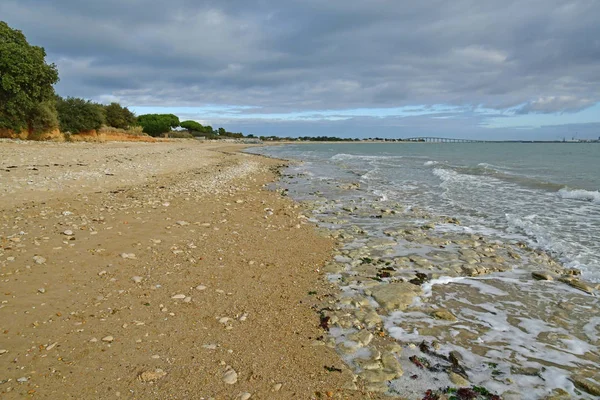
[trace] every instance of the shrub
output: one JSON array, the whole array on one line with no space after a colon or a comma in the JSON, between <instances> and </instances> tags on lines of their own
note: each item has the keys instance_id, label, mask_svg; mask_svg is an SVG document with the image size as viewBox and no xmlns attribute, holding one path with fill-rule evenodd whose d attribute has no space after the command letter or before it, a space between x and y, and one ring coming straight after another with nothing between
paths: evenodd
<instances>
[{"instance_id":1,"label":"shrub","mask_svg":"<svg viewBox=\"0 0 600 400\"><path fill-rule=\"evenodd\" d=\"M61 132L69 132L75 134L86 131L97 130L104 124L105 120L103 109L101 105L79 98L74 98L70 97L66 99L57 96L57 101L56 106L58 113Z\"/></svg>"},{"instance_id":2,"label":"shrub","mask_svg":"<svg viewBox=\"0 0 600 400\"><path fill-rule=\"evenodd\" d=\"M193 135L186 131L172 131L168 133L168 137L171 138L187 138L185 139L193 138Z\"/></svg>"},{"instance_id":3,"label":"shrub","mask_svg":"<svg viewBox=\"0 0 600 400\"><path fill-rule=\"evenodd\" d=\"M131 112L127 107L123 107L118 103L114 102L109 105L104 107L105 116L106 122L105 120L106 125L115 128L126 129L136 124L137 120L133 112Z\"/></svg>"},{"instance_id":4,"label":"shrub","mask_svg":"<svg viewBox=\"0 0 600 400\"><path fill-rule=\"evenodd\" d=\"M47 101L47 102L40 103L32 110L29 125L31 135L39 136L39 135L59 128L59 121L55 103Z\"/></svg>"}]
</instances>

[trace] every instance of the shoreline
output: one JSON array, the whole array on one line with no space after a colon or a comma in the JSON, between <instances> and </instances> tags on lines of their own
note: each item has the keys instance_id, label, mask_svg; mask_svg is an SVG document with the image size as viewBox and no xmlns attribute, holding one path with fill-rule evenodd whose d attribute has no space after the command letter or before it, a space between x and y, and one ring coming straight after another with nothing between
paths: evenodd
<instances>
[{"instance_id":1,"label":"shoreline","mask_svg":"<svg viewBox=\"0 0 600 400\"><path fill-rule=\"evenodd\" d=\"M355 385L354 376L333 349L324 346L318 313L335 295L337 289L326 281L321 268L331 257L335 245L331 239L318 234L297 203L263 187L276 179L276 171L284 162L239 152L245 145L176 143L49 144L1 145L2 159L2 205L0 262L2 330L0 391L5 397L68 398L213 398L217 399L280 398L383 398Z\"/></svg>"},{"instance_id":2,"label":"shoreline","mask_svg":"<svg viewBox=\"0 0 600 400\"><path fill-rule=\"evenodd\" d=\"M340 242L335 259L325 267L329 280L344 289L337 307L326 314L335 329L333 344L359 377L374 383L372 389L420 400L427 389L432 391L430 399L445 398L448 386L488 391L492 399L495 392L507 399L520 399L523 392L532 398L560 400L576 396L583 398L600 395L600 377L595 369L599 359L595 349L598 344L596 298L600 285L584 280L578 271L560 263L547 252L531 248L524 243L483 233L472 232L451 214L432 214L409 203L401 204L397 198L382 196L378 188L353 176L326 169L327 175L320 172L324 165L312 159L309 167L291 167L277 186L313 210L311 219L322 229L333 231ZM376 342L379 332L393 336L402 347L393 351ZM391 353L400 362L403 373L394 375L392 367L376 356Z\"/></svg>"}]
</instances>

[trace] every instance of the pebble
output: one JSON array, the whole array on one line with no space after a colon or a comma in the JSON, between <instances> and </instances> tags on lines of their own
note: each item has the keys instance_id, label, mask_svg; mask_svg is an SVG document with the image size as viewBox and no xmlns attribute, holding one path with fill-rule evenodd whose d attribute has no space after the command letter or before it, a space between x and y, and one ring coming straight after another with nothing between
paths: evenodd
<instances>
[{"instance_id":1,"label":"pebble","mask_svg":"<svg viewBox=\"0 0 600 400\"><path fill-rule=\"evenodd\" d=\"M172 295L172 299L181 300L181 299L185 299L186 297L186 295L184 294L178 294L173 296Z\"/></svg>"},{"instance_id":2,"label":"pebble","mask_svg":"<svg viewBox=\"0 0 600 400\"><path fill-rule=\"evenodd\" d=\"M38 264L43 264L47 261L46 258L45 258L41 256L37 255L33 257L34 262Z\"/></svg>"},{"instance_id":3,"label":"pebble","mask_svg":"<svg viewBox=\"0 0 600 400\"><path fill-rule=\"evenodd\" d=\"M189 225L189 223L185 221L177 221L176 224L181 226L185 226Z\"/></svg>"},{"instance_id":4,"label":"pebble","mask_svg":"<svg viewBox=\"0 0 600 400\"><path fill-rule=\"evenodd\" d=\"M453 384L454 384L459 387L469 387L470 385L469 381L460 375L452 371L448 373L449 378Z\"/></svg>"},{"instance_id":5,"label":"pebble","mask_svg":"<svg viewBox=\"0 0 600 400\"><path fill-rule=\"evenodd\" d=\"M192 298L189 296L188 296L184 298L183 301L183 302L187 303L191 302Z\"/></svg>"},{"instance_id":6,"label":"pebble","mask_svg":"<svg viewBox=\"0 0 600 400\"><path fill-rule=\"evenodd\" d=\"M0 355L2 355L8 352L8 350L4 349L0 349Z\"/></svg>"},{"instance_id":7,"label":"pebble","mask_svg":"<svg viewBox=\"0 0 600 400\"><path fill-rule=\"evenodd\" d=\"M63 233L64 235L69 236L73 236L73 234L74 234L72 230L65 230Z\"/></svg>"},{"instance_id":8,"label":"pebble","mask_svg":"<svg viewBox=\"0 0 600 400\"><path fill-rule=\"evenodd\" d=\"M105 270L101 271L98 273L98 276L103 276L107 274L107 271Z\"/></svg>"},{"instance_id":9,"label":"pebble","mask_svg":"<svg viewBox=\"0 0 600 400\"><path fill-rule=\"evenodd\" d=\"M17 381L17 382L22 383L24 383L28 381L29 379L26 377L20 377L22 378L18 378Z\"/></svg>"},{"instance_id":10,"label":"pebble","mask_svg":"<svg viewBox=\"0 0 600 400\"><path fill-rule=\"evenodd\" d=\"M247 400L251 398L252 394L247 392L240 394L240 400Z\"/></svg>"},{"instance_id":11,"label":"pebble","mask_svg":"<svg viewBox=\"0 0 600 400\"><path fill-rule=\"evenodd\" d=\"M532 277L537 280L543 280L552 281L553 279L553 278L550 274L543 272L538 271L534 271L533 273L532 271Z\"/></svg>"},{"instance_id":12,"label":"pebble","mask_svg":"<svg viewBox=\"0 0 600 400\"><path fill-rule=\"evenodd\" d=\"M101 339L104 342L110 343L114 341L114 337L109 335L110 336L106 336Z\"/></svg>"},{"instance_id":13,"label":"pebble","mask_svg":"<svg viewBox=\"0 0 600 400\"><path fill-rule=\"evenodd\" d=\"M44 288L39 288L38 291L39 293L44 294L46 291L46 289Z\"/></svg>"},{"instance_id":14,"label":"pebble","mask_svg":"<svg viewBox=\"0 0 600 400\"><path fill-rule=\"evenodd\" d=\"M143 279L142 277L138 276L133 276L131 279L136 283L141 283Z\"/></svg>"},{"instance_id":15,"label":"pebble","mask_svg":"<svg viewBox=\"0 0 600 400\"><path fill-rule=\"evenodd\" d=\"M153 382L158 380L161 379L167 375L167 373L161 369L154 369L156 370L151 370L142 372L138 377L138 379L142 382Z\"/></svg>"},{"instance_id":16,"label":"pebble","mask_svg":"<svg viewBox=\"0 0 600 400\"><path fill-rule=\"evenodd\" d=\"M282 383L278 383L274 385L273 384L272 391L276 392L280 390L282 387Z\"/></svg>"},{"instance_id":17,"label":"pebble","mask_svg":"<svg viewBox=\"0 0 600 400\"><path fill-rule=\"evenodd\" d=\"M46 350L49 351L53 349L58 343L59 342L55 342L51 344L46 347Z\"/></svg>"},{"instance_id":18,"label":"pebble","mask_svg":"<svg viewBox=\"0 0 600 400\"><path fill-rule=\"evenodd\" d=\"M206 289L207 287L203 285L199 285L195 287L196 290L201 291Z\"/></svg>"},{"instance_id":19,"label":"pebble","mask_svg":"<svg viewBox=\"0 0 600 400\"><path fill-rule=\"evenodd\" d=\"M133 253L121 253L121 257L124 259L136 259L136 255Z\"/></svg>"},{"instance_id":20,"label":"pebble","mask_svg":"<svg viewBox=\"0 0 600 400\"><path fill-rule=\"evenodd\" d=\"M233 368L229 367L226 371L223 376L223 379L224 383L232 385L236 383L238 379L238 375L236 371Z\"/></svg>"}]
</instances>

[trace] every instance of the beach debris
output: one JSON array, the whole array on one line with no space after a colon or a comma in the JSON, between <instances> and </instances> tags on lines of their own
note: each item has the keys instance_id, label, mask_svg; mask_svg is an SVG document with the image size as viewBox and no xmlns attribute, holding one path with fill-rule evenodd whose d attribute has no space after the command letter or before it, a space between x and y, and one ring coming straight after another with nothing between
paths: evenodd
<instances>
[{"instance_id":1,"label":"beach debris","mask_svg":"<svg viewBox=\"0 0 600 400\"><path fill-rule=\"evenodd\" d=\"M142 382L146 383L147 382L154 382L159 380L163 378L167 375L167 372L166 372L161 369L157 368L158 369L152 370L144 371L138 375L138 379Z\"/></svg>"},{"instance_id":2,"label":"beach debris","mask_svg":"<svg viewBox=\"0 0 600 400\"><path fill-rule=\"evenodd\" d=\"M226 369L225 373L223 375L223 381L224 383L232 385L236 383L238 379L238 375L237 373L232 367L228 366Z\"/></svg>"},{"instance_id":3,"label":"beach debris","mask_svg":"<svg viewBox=\"0 0 600 400\"><path fill-rule=\"evenodd\" d=\"M133 253L121 253L120 257L121 256L124 259L136 259L136 255Z\"/></svg>"},{"instance_id":4,"label":"beach debris","mask_svg":"<svg viewBox=\"0 0 600 400\"><path fill-rule=\"evenodd\" d=\"M46 345L46 350L49 351L56 347L58 344L58 342L55 342L51 344L47 346Z\"/></svg>"},{"instance_id":5,"label":"beach debris","mask_svg":"<svg viewBox=\"0 0 600 400\"><path fill-rule=\"evenodd\" d=\"M101 339L103 342L109 343L112 343L114 341L114 337L110 335L106 336Z\"/></svg>"},{"instance_id":6,"label":"beach debris","mask_svg":"<svg viewBox=\"0 0 600 400\"><path fill-rule=\"evenodd\" d=\"M275 392L279 391L282 387L283 386L282 383L277 383L273 385L272 390L274 392Z\"/></svg>"},{"instance_id":7,"label":"beach debris","mask_svg":"<svg viewBox=\"0 0 600 400\"><path fill-rule=\"evenodd\" d=\"M33 258L33 259L36 264L41 264L39 265L46 263L47 259L43 257L38 255L35 255Z\"/></svg>"}]
</instances>

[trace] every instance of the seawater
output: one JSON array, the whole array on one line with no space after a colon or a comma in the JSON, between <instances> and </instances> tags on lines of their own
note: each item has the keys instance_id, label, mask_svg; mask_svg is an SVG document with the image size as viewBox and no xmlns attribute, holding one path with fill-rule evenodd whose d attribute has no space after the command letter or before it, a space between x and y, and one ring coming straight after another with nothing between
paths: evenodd
<instances>
[{"instance_id":1,"label":"seawater","mask_svg":"<svg viewBox=\"0 0 600 400\"><path fill-rule=\"evenodd\" d=\"M573 384L575 374L598 384L600 313L596 290L586 293L561 282L542 282L532 279L531 272L547 269L556 275L572 274L593 288L600 280L600 144L549 144L501 143L437 144L361 143L357 144L302 144L253 148L251 152L297 161L289 167L280 183L293 198L313 204L315 222L327 228L345 232L344 252L338 259L344 270L329 277L344 289L347 296L365 296L376 306L369 294L372 285L410 278L417 270L430 276L408 311L380 312L387 333L406 346L424 341L441 344L440 352L460 351L468 367L470 382L509 396L528 392L527 398L545 398L559 388L579 398L593 398ZM405 374L389 383L389 392L416 398L426 389L407 377L426 373L415 368L406 358L417 351L407 346L401 358ZM348 254L374 256L399 271L373 283L351 277L369 269ZM498 261L499 267L475 274L465 262L473 249L478 251L473 257L487 265ZM442 307L456 316L456 321L441 321L430 317L430 307ZM356 329L337 330L339 345ZM425 382L438 381L440 388L449 382L433 373ZM489 252L502 253L504 257L481 251L481 246L490 246ZM402 211L383 214L377 212L389 208ZM441 216L455 218L459 223L450 223ZM401 229L402 235L391 233L390 229ZM425 237L419 230L428 224ZM351 364L354 357L345 357Z\"/></svg>"}]
</instances>

